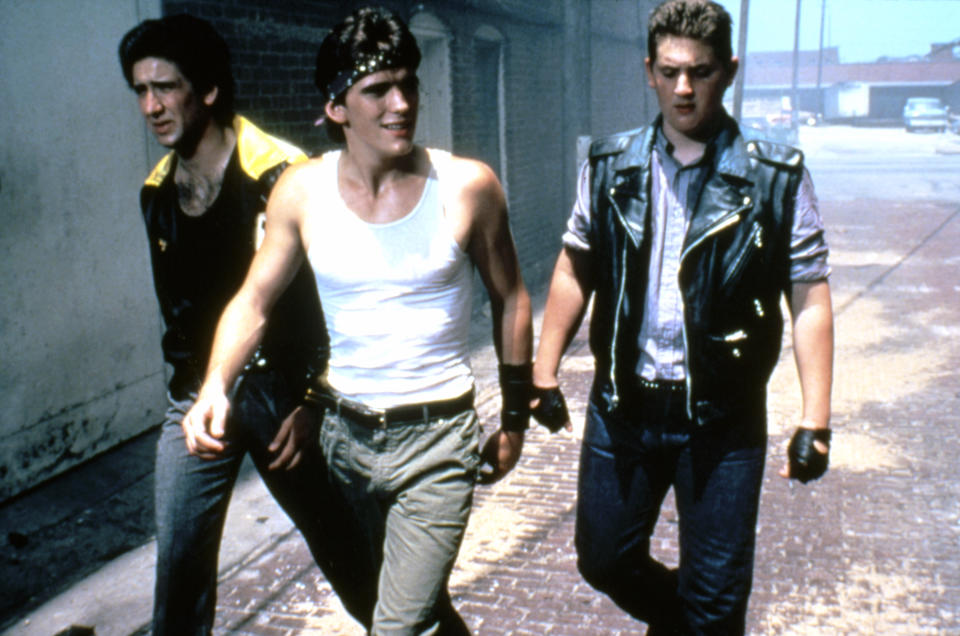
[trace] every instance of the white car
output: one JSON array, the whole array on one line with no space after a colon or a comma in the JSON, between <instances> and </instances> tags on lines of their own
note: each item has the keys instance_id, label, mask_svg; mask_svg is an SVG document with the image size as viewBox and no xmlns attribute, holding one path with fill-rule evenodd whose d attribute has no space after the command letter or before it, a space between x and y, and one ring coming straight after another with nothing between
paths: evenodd
<instances>
[{"instance_id":1,"label":"white car","mask_svg":"<svg viewBox=\"0 0 960 636\"><path fill-rule=\"evenodd\" d=\"M906 103L903 109L903 120L905 128L909 132L922 128L928 128L943 132L948 128L948 109L939 98L927 97L912 97L907 99Z\"/></svg>"}]
</instances>

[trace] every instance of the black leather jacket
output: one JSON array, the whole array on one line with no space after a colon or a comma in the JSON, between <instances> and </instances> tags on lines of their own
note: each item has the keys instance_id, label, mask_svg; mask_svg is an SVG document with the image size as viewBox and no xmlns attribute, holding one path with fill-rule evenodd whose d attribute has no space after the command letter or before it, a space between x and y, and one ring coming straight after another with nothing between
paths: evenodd
<instances>
[{"instance_id":1,"label":"black leather jacket","mask_svg":"<svg viewBox=\"0 0 960 636\"><path fill-rule=\"evenodd\" d=\"M692 420L703 425L747 415L761 415L765 410L766 385L780 353L783 323L779 304L782 294L789 291L790 234L795 196L802 176L802 155L797 149L765 142L743 141L735 122L728 117L723 130L717 137L711 170L690 220L681 255L679 283L684 302L684 336L686 348L688 412ZM617 409L634 390L649 256L651 154L659 119L654 125L596 140L591 147L591 246L595 295L589 342L597 363L595 391L610 412Z\"/></svg>"},{"instance_id":2,"label":"black leather jacket","mask_svg":"<svg viewBox=\"0 0 960 636\"><path fill-rule=\"evenodd\" d=\"M141 207L149 240L155 287L166 328L162 341L164 357L173 369L168 388L175 399L185 399L190 392L198 390L204 376L218 319L230 297L240 288L256 248L268 194L287 165L307 158L294 146L266 134L239 115L233 121L238 143L226 170L221 193L213 207L205 213L203 229L179 212L173 178L176 156L171 152L157 164L141 190ZM303 392L307 376L326 363L326 334L312 273L305 263L273 309L261 346L247 367L280 371L292 392Z\"/></svg>"}]
</instances>

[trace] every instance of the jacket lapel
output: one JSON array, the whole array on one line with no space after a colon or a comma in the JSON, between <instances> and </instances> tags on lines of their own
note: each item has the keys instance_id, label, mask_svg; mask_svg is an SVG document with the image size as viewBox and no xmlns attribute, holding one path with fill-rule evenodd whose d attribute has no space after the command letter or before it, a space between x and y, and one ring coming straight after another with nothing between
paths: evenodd
<instances>
[{"instance_id":1,"label":"jacket lapel","mask_svg":"<svg viewBox=\"0 0 960 636\"><path fill-rule=\"evenodd\" d=\"M642 133L632 137L623 152L617 156L613 166L614 175L608 195L633 247L639 248L644 238L646 219L648 211L651 156L656 125L644 128Z\"/></svg>"},{"instance_id":2,"label":"jacket lapel","mask_svg":"<svg viewBox=\"0 0 960 636\"><path fill-rule=\"evenodd\" d=\"M731 119L715 140L717 156L714 162L714 169L705 184L691 218L685 241L684 251L721 227L735 224L738 215L753 205L751 194L753 183L749 176L750 160L735 122Z\"/></svg>"}]
</instances>

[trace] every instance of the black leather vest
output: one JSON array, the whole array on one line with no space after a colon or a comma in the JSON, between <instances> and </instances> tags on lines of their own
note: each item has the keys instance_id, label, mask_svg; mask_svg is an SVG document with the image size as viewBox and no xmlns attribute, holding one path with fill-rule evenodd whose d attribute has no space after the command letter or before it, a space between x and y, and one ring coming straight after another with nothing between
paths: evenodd
<instances>
[{"instance_id":1,"label":"black leather vest","mask_svg":"<svg viewBox=\"0 0 960 636\"><path fill-rule=\"evenodd\" d=\"M681 256L679 283L684 302L684 336L686 348L688 409L691 419L701 425L764 413L767 383L779 356L783 327L779 300L789 289L790 238L794 201L802 175L802 154L796 149L766 142L742 140L735 122L728 118L718 140L710 173L691 217ZM649 258L651 156L657 123L651 126L599 139L591 145L591 245L596 283L590 342L597 364L595 387L609 411L617 409L634 385Z\"/></svg>"}]
</instances>

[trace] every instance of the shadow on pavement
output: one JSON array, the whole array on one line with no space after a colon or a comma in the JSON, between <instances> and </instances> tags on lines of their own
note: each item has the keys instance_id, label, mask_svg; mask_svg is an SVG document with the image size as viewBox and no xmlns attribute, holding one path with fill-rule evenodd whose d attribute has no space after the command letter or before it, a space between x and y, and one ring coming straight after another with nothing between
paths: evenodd
<instances>
[{"instance_id":1,"label":"shadow on pavement","mask_svg":"<svg viewBox=\"0 0 960 636\"><path fill-rule=\"evenodd\" d=\"M119 555L147 542L153 537L153 471L156 439L159 429L155 428L0 505L0 625L0 629L8 628L18 619Z\"/></svg>"}]
</instances>

